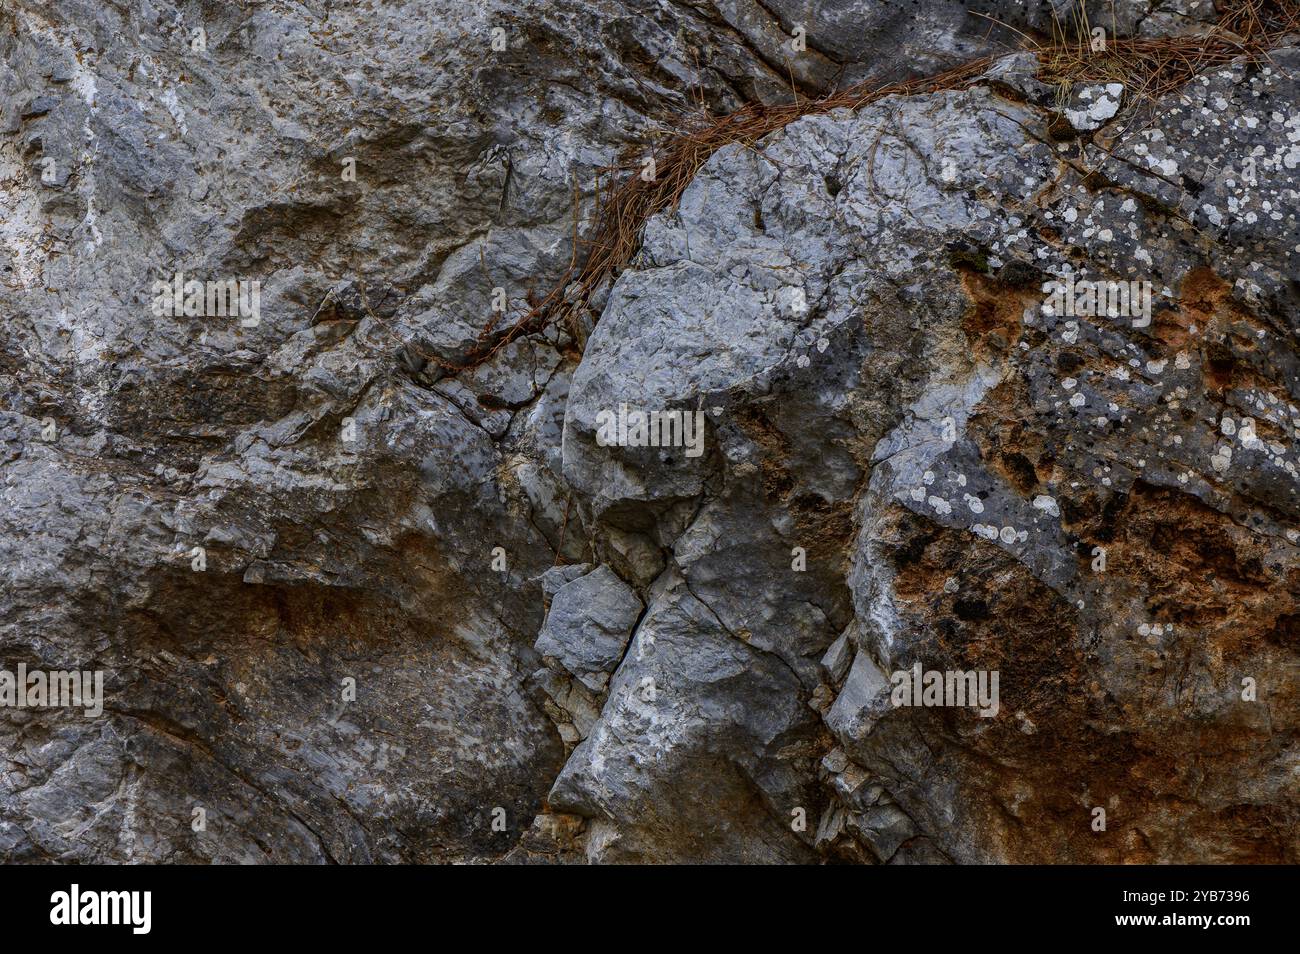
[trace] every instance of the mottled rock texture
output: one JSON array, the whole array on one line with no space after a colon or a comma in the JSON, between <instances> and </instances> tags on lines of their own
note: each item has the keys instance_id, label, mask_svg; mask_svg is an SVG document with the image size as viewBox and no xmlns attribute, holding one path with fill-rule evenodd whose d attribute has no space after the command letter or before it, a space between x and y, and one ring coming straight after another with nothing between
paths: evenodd
<instances>
[{"instance_id":1,"label":"mottled rock texture","mask_svg":"<svg viewBox=\"0 0 1300 954\"><path fill-rule=\"evenodd\" d=\"M107 862L1300 862L1300 118L1294 45L1213 69L1153 102L1117 84L1043 85L1033 56L1009 56L967 88L900 97L799 119L754 147L722 147L646 231L632 265L590 301L590 327L561 323L516 338L464 370L484 332L518 321L560 281L594 212L601 168L638 160L690 113L821 94L868 76L897 80L1010 49L1017 30L1048 37L1078 4L1057 2L509 2L208 3L0 0L0 669L102 670L105 710L0 707L0 860ZM187 279L260 281L260 320L157 314L153 285L181 270ZM891 676L919 664L924 670L998 672L999 708L894 706ZM703 415L704 454L602 441L598 415L625 406ZM1157 36L1204 27L1211 2L1087 4L1111 34ZM1150 316L1061 307L1058 287L1150 282Z\"/></svg>"}]
</instances>

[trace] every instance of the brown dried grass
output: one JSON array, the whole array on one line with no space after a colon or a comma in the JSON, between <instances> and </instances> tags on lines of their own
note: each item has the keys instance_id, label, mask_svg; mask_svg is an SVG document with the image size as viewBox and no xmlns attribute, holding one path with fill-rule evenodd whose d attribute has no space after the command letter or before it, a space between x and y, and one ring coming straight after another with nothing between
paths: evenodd
<instances>
[{"instance_id":1,"label":"brown dried grass","mask_svg":"<svg viewBox=\"0 0 1300 954\"><path fill-rule=\"evenodd\" d=\"M483 363L519 336L538 331L558 320L571 321L593 291L623 270L639 249L644 226L653 215L672 208L701 167L718 150L733 143L756 149L764 138L796 120L842 108L854 110L884 98L964 88L983 75L1000 55L984 56L930 77L881 85L868 81L817 99L795 97L792 103L770 106L754 102L730 114L693 121L668 136L654 157L656 175L649 182L640 176L641 162L626 161L604 170L604 186L598 186L598 210L589 239L579 237L576 182L573 260L553 290L518 321L503 329L486 329L481 343L465 364L457 366L437 358L429 358L453 373ZM1066 92L1072 83L1123 82L1130 102L1151 101L1175 91L1196 75L1243 56L1262 60L1287 33L1300 32L1300 0L1237 0L1228 5L1217 24L1201 32L1173 37L1108 39L1104 53L1090 50L1087 17L1077 16L1072 30L1059 23L1050 42L1025 37L1024 48L1040 57L1039 79Z\"/></svg>"},{"instance_id":2,"label":"brown dried grass","mask_svg":"<svg viewBox=\"0 0 1300 954\"><path fill-rule=\"evenodd\" d=\"M1175 92L1193 77L1243 56L1255 59L1263 59L1285 34L1300 31L1300 4L1294 0L1232 0L1217 24L1200 32L1174 37L1109 39L1105 51L1093 52L1088 44L1087 19L1076 17L1075 39L1066 39L1063 27L1049 44L1040 44L1033 48L1042 62L1039 79L1067 90L1074 83L1121 82L1132 101L1151 101Z\"/></svg>"}]
</instances>

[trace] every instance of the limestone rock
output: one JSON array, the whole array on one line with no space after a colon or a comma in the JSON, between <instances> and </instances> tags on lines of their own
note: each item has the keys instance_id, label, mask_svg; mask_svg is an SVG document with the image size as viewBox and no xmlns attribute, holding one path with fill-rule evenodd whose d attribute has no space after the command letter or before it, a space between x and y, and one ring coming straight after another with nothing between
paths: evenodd
<instances>
[{"instance_id":1,"label":"limestone rock","mask_svg":"<svg viewBox=\"0 0 1300 954\"><path fill-rule=\"evenodd\" d=\"M1209 0L867 2L548 0L470 4L88 4L75 0L8 0L0 25L0 669L101 672L103 708L0 706L0 859L9 862L1101 862L1297 862L1300 774L1300 409L1300 132L1293 46L1216 65L1155 100L1112 77L1055 85L1016 32L1047 38L1078 8L1105 39L1203 31L1218 15ZM668 132L751 103L800 103L856 82L928 75L980 56L970 84L805 115L758 142L720 147L644 230L636 256L562 322L513 330L582 258L607 166L640 162ZM998 706L896 704L895 689L911 671L999 675ZM601 416L627 408L690 423L696 441L606 441Z\"/></svg>"},{"instance_id":2,"label":"limestone rock","mask_svg":"<svg viewBox=\"0 0 1300 954\"><path fill-rule=\"evenodd\" d=\"M544 657L554 657L561 666L594 692L602 690L623 656L629 638L643 607L634 590L618 578L608 566L602 565L591 572L568 583L557 591L535 646L536 651Z\"/></svg>"}]
</instances>

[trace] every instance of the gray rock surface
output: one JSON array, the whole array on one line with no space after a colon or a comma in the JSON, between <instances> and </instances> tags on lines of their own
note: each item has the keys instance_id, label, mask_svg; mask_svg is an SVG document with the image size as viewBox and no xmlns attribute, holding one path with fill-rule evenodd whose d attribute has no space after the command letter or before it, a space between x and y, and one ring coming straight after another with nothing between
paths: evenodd
<instances>
[{"instance_id":1,"label":"gray rock surface","mask_svg":"<svg viewBox=\"0 0 1300 954\"><path fill-rule=\"evenodd\" d=\"M643 607L634 590L618 578L608 566L602 565L593 571L570 582L556 592L534 648L543 658L552 657L568 672L593 691L602 691L624 654L629 639Z\"/></svg>"},{"instance_id":2,"label":"gray rock surface","mask_svg":"<svg viewBox=\"0 0 1300 954\"><path fill-rule=\"evenodd\" d=\"M596 519L618 525L649 505L668 515L651 533L726 633L787 665L840 749L813 848L875 862L1267 860L1291 859L1296 829L1296 645L1289 634L1296 596L1295 346L1296 171L1283 103L1294 95L1289 49L1272 66L1223 68L1147 111L1140 133L1106 126L1119 110L1095 118L1101 137L1050 145L1054 112L1002 98L989 88L900 99L796 122L755 150L725 147L697 175L675 211L651 222L637 268L618 279L573 380L565 423L565 478L588 497ZM600 722L569 760L550 798L555 805L597 820L588 853L619 860L627 839L647 858L640 821L615 810L657 779L644 773L656 708L611 697ZM659 450L599 446L595 416L616 399L647 407L706 408L710 453L694 462ZM928 669L999 672L1002 705L990 720L964 709L894 706L890 675L920 662ZM1122 280L1154 285L1153 315L1068 314L1050 304L1061 283ZM709 715L709 729L772 717L770 687L736 681L726 716ZM848 621L856 656L845 674L832 643ZM682 800L680 778L664 771L655 805ZM1237 739L1230 757L1200 748L1214 732ZM700 495L705 500L682 530L672 507ZM1242 697L1244 677L1269 682L1268 699ZM791 812L792 802L767 789L767 815ZM1243 156L1268 172L1243 183ZM1095 808L1110 812L1112 829L1091 828ZM788 560L801 544L810 555L803 573ZM808 837L795 827L784 839L792 850ZM643 631L661 612L653 591ZM1268 819L1258 842L1247 819ZM839 542L822 562L816 545Z\"/></svg>"},{"instance_id":3,"label":"gray rock surface","mask_svg":"<svg viewBox=\"0 0 1300 954\"><path fill-rule=\"evenodd\" d=\"M802 118L752 148L723 147L696 174L677 206L649 221L638 257L592 305L599 318L581 343L564 324L517 336L473 368L457 368L560 281L595 210L601 168L638 159L690 116L932 71L1011 47L1018 30L1048 38L1070 3L964 2L582 2L208 5L7 0L0 21L0 667L103 672L103 712L0 706L0 859L11 862L857 861L1295 862L1300 824L1300 553L1298 276L1300 183L1295 48L1212 70L1154 104L1102 83L1044 86L1029 55L1008 56L973 86ZM890 676L911 667L1001 673L1000 711L893 706ZM702 416L704 452L603 442L599 416L624 406ZM193 281L259 281L257 314L174 316L155 310L156 284L180 272ZM1200 29L1214 14L1201 0L1086 5L1114 36ZM1151 321L1053 307L1053 290L1069 282L1151 282Z\"/></svg>"}]
</instances>

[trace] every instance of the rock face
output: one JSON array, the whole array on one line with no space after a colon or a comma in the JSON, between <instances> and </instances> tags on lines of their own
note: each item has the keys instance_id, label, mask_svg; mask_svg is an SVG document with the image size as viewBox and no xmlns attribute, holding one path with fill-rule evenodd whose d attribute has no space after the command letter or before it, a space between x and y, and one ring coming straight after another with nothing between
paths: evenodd
<instances>
[{"instance_id":1,"label":"rock face","mask_svg":"<svg viewBox=\"0 0 1300 954\"><path fill-rule=\"evenodd\" d=\"M483 337L517 322L559 282L595 209L599 169L639 158L699 103L714 112L826 92L866 76L909 77L1007 48L1016 29L1047 36L1072 4L838 2L818 4L571 2L220 7L6 0L0 32L0 670L102 672L102 709L7 703L0 674L0 860L98 862L1300 862L1300 117L1291 42L1260 63L1235 59L1152 101L1117 81L1045 86L1032 55L1008 55L968 86L799 118L755 147L724 146L695 175L676 206L650 219L634 263L590 300L590 328L553 325L503 342L484 362L461 368ZM1215 11L1192 1L1088 6L1114 35L1199 30ZM171 313L158 286L245 281L244 311ZM925 673L949 674L935 698L924 693Z\"/></svg>"},{"instance_id":2,"label":"rock face","mask_svg":"<svg viewBox=\"0 0 1300 954\"><path fill-rule=\"evenodd\" d=\"M622 581L608 566L603 565L594 571L564 585L555 593L544 625L534 648L544 657L553 657L568 672L593 691L601 691L622 659L629 639L643 607L634 590Z\"/></svg>"}]
</instances>

